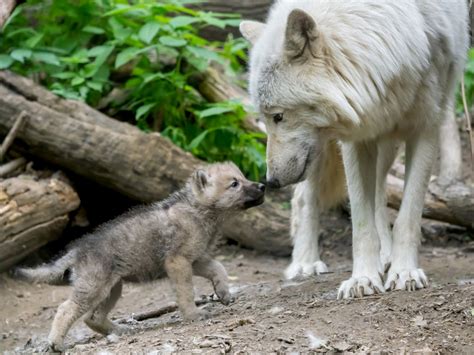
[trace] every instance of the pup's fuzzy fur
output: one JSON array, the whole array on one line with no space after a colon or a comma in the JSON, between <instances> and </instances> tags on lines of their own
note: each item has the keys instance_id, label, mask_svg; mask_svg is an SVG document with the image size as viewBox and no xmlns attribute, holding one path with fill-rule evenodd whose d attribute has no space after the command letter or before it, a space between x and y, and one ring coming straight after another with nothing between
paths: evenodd
<instances>
[{"instance_id":1,"label":"pup's fuzzy fur","mask_svg":"<svg viewBox=\"0 0 474 355\"><path fill-rule=\"evenodd\" d=\"M276 187L306 180L296 188L295 203L302 202L298 214L302 220L293 229L297 235L293 257L301 256L305 260L315 260L314 249L319 256L310 232L317 223L313 219L317 214L315 193L322 176L328 176L322 171L328 145L335 140L340 142L352 212L353 228L353 254L354 264L352 277L341 285L338 296L344 298L367 295L392 289L415 289L427 286L427 278L418 263L421 215L431 167L437 153L439 128L452 109L455 87L464 67L468 43L468 10L466 0L439 1L425 0L278 0L273 7L266 24L250 21L241 22L241 32L253 45L250 58L249 90L256 107L265 118L268 136L267 149L267 183ZM407 176L401 209L393 229L393 242L385 211L385 179L400 141L406 143ZM381 276L386 265L391 265L384 285ZM324 270L325 265L309 265Z\"/></svg>"},{"instance_id":2,"label":"pup's fuzzy fur","mask_svg":"<svg viewBox=\"0 0 474 355\"><path fill-rule=\"evenodd\" d=\"M106 317L121 295L122 281L145 281L154 280L167 275L171 280L176 290L178 305L185 319L194 320L206 315L195 306L192 282L192 273L210 279L217 295L223 304L228 304L230 300L226 271L223 266L210 255L223 220L230 214L262 203L264 198L264 185L248 181L233 163L224 163L211 165L194 173L183 189L172 194L168 199L151 205L138 207L106 224L71 245L67 254L52 264L33 269L16 269L16 275L30 281L55 283L61 280L66 270L71 270L73 289L70 298L59 306L48 340L52 349L62 349L64 338L74 321L85 314L85 322L92 329L103 334L121 331Z\"/></svg>"}]
</instances>

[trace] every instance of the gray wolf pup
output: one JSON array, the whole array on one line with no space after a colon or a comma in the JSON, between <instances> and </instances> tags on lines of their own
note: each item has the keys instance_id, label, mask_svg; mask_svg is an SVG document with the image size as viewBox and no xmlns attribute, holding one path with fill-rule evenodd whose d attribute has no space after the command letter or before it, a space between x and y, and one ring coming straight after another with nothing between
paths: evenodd
<instances>
[{"instance_id":1,"label":"gray wolf pup","mask_svg":"<svg viewBox=\"0 0 474 355\"><path fill-rule=\"evenodd\" d=\"M209 252L215 243L224 219L231 214L263 203L265 185L248 181L233 163L220 163L195 171L184 187L162 202L136 208L98 228L95 232L84 237L71 245L67 254L54 263L34 269L16 269L15 274L30 281L55 283L60 280L68 268L72 273L73 290L69 299L60 305L54 319L48 340L50 348L61 349L67 332L75 321L85 313L85 323L93 330L106 335L120 329L106 317L121 295L122 281L151 281L167 275L171 280L176 292L179 309L186 320L195 320L206 316L195 306L192 281L193 274L210 279L222 304L229 304L231 298L228 287L226 272L222 264L212 258Z\"/></svg>"},{"instance_id":2,"label":"gray wolf pup","mask_svg":"<svg viewBox=\"0 0 474 355\"><path fill-rule=\"evenodd\" d=\"M455 86L464 68L468 44L468 6L465 0L436 1L432 0L348 0L344 1L322 0L278 0L271 10L266 24L252 21L242 21L240 28L242 33L253 45L250 57L249 91L256 108L264 117L268 134L267 151L267 180L269 186L280 187L305 180L297 192L306 198L298 200L303 204L315 204L314 193L318 185L327 156L324 152L329 141L339 141L351 205L353 232L353 275L339 287L338 298L358 297L395 289L413 290L427 286L428 280L418 261L422 209L433 162L439 149L439 128L452 109ZM386 217L385 179L400 141L406 145L406 175L403 201L392 232ZM386 280L383 284L384 264L390 265ZM313 216L312 209L303 208L309 220ZM302 225L311 228L308 221Z\"/></svg>"}]
</instances>

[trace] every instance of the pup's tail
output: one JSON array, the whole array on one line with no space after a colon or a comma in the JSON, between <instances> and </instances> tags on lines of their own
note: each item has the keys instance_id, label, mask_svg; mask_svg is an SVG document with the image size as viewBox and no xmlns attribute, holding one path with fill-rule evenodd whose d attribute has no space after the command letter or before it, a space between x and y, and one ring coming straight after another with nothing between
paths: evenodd
<instances>
[{"instance_id":1,"label":"pup's tail","mask_svg":"<svg viewBox=\"0 0 474 355\"><path fill-rule=\"evenodd\" d=\"M35 283L61 284L65 280L63 280L65 273L74 263L76 258L76 254L74 250L72 250L60 258L48 264L43 265L36 268L18 268L14 269L12 273L13 277Z\"/></svg>"}]
</instances>

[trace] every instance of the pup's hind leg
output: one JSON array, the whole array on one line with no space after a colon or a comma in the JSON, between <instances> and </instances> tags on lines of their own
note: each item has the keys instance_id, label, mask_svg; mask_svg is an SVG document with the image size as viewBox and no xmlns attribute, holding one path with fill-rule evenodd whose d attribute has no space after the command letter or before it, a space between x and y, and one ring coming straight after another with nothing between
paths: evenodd
<instances>
[{"instance_id":1,"label":"pup's hind leg","mask_svg":"<svg viewBox=\"0 0 474 355\"><path fill-rule=\"evenodd\" d=\"M68 331L74 322L85 313L85 309L75 302L69 299L61 304L58 308L57 312L53 321L52 327L50 333L48 337L48 341L51 348L55 351L60 351L63 349L63 345L64 339Z\"/></svg>"},{"instance_id":2,"label":"pup's hind leg","mask_svg":"<svg viewBox=\"0 0 474 355\"><path fill-rule=\"evenodd\" d=\"M193 270L195 275L204 277L208 279L212 282L215 292L223 304L227 305L231 302L231 297L227 280L228 280L228 276L224 267L221 263L208 257L204 257L199 259L193 263Z\"/></svg>"},{"instance_id":3,"label":"pup's hind leg","mask_svg":"<svg viewBox=\"0 0 474 355\"><path fill-rule=\"evenodd\" d=\"M101 334L106 335L113 333L121 333L122 329L117 325L107 318L109 313L113 308L116 304L121 295L122 291L122 281L120 281L113 286L108 297L98 305L96 309L92 311L88 312L84 321L91 329Z\"/></svg>"},{"instance_id":4,"label":"pup's hind leg","mask_svg":"<svg viewBox=\"0 0 474 355\"><path fill-rule=\"evenodd\" d=\"M196 307L194 299L194 293L192 281L192 265L184 256L176 256L170 257L165 260L165 269L169 278L171 280L176 292L178 306L183 316L187 320L192 320L203 319L207 317L205 312Z\"/></svg>"},{"instance_id":5,"label":"pup's hind leg","mask_svg":"<svg viewBox=\"0 0 474 355\"><path fill-rule=\"evenodd\" d=\"M85 277L79 277L74 282L74 288L72 294L68 300L59 306L58 310L54 319L51 331L48 338L49 344L53 349L60 350L63 346L64 339L69 329L75 321L87 312L94 309L109 296L112 286L118 282L118 279L110 280L104 275L99 278L88 275Z\"/></svg>"}]
</instances>

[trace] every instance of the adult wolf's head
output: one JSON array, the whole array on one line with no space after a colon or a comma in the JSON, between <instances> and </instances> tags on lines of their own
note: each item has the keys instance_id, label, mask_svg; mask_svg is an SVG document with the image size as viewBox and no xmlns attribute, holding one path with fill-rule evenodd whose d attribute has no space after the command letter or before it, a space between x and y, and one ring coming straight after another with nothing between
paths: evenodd
<instances>
[{"instance_id":1,"label":"adult wolf's head","mask_svg":"<svg viewBox=\"0 0 474 355\"><path fill-rule=\"evenodd\" d=\"M267 179L269 186L278 187L301 181L305 178L310 164L315 164L324 146L329 133L345 120L340 120L341 116L357 120L357 114L342 93L334 84L334 66L324 36L318 28L313 18L305 10L293 9L288 5L279 7L270 13L268 24L251 21L243 21L240 26L243 36L252 43L250 62L249 91L255 106L265 119L268 136L267 149Z\"/></svg>"}]
</instances>

